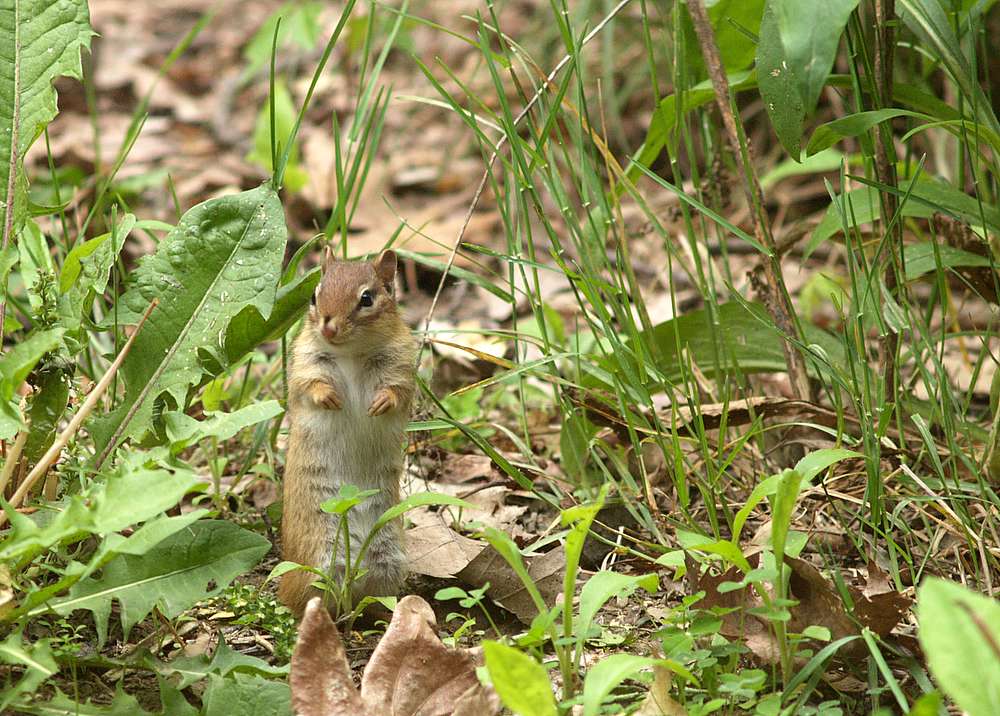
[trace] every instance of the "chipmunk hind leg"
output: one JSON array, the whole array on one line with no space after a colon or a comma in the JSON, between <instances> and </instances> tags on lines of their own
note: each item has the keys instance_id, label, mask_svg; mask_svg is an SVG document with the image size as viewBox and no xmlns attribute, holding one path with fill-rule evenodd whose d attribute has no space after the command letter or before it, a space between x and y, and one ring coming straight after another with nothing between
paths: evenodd
<instances>
[{"instance_id":1,"label":"chipmunk hind leg","mask_svg":"<svg viewBox=\"0 0 1000 716\"><path fill-rule=\"evenodd\" d=\"M396 523L387 526L373 539L364 560L365 573L351 586L355 603L365 596L397 596L407 575L405 552L402 547L402 527Z\"/></svg>"}]
</instances>

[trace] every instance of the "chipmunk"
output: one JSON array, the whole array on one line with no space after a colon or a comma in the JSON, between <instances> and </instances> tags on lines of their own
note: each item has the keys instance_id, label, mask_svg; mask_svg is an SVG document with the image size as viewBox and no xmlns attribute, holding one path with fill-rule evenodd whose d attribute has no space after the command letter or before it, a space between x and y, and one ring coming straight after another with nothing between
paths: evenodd
<instances>
[{"instance_id":1,"label":"chipmunk","mask_svg":"<svg viewBox=\"0 0 1000 716\"><path fill-rule=\"evenodd\" d=\"M395 298L396 253L387 250L371 262L338 261L328 248L322 277L301 332L294 341L288 375L289 440L283 482L283 513L281 533L284 559L329 571L332 559L336 572L344 573L344 540L337 537L341 517L321 511L320 504L336 496L344 484L380 491L347 512L351 562L382 512L399 502L404 435L415 389L416 342L401 317ZM402 528L397 519L374 536L362 567L368 571L351 586L355 604L362 596L395 596L405 576ZM278 598L296 614L301 614L309 598L319 593L311 584L316 576L300 569L281 576Z\"/></svg>"}]
</instances>

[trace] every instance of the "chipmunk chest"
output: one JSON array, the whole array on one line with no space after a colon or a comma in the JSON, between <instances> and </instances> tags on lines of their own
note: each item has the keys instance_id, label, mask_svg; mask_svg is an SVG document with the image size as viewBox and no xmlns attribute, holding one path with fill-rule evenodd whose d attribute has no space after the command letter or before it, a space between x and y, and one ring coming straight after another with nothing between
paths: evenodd
<instances>
[{"instance_id":1,"label":"chipmunk chest","mask_svg":"<svg viewBox=\"0 0 1000 716\"><path fill-rule=\"evenodd\" d=\"M377 389L377 374L370 370L363 358L352 356L345 356L329 362L328 367L332 381L341 400L342 407L340 412L345 419L355 420L368 417L368 410Z\"/></svg>"}]
</instances>

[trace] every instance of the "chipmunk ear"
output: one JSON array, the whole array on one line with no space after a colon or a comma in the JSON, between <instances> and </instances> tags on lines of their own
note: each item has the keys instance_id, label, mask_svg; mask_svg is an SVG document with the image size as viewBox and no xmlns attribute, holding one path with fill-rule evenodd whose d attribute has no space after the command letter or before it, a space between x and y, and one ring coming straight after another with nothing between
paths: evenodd
<instances>
[{"instance_id":1,"label":"chipmunk ear","mask_svg":"<svg viewBox=\"0 0 1000 716\"><path fill-rule=\"evenodd\" d=\"M333 251L333 247L331 245L327 245L324 254L324 266L326 266L333 263L337 260L334 255Z\"/></svg>"},{"instance_id":2,"label":"chipmunk ear","mask_svg":"<svg viewBox=\"0 0 1000 716\"><path fill-rule=\"evenodd\" d=\"M382 283L391 287L394 281L397 267L397 256L395 252L391 250L384 250L374 262L375 271L377 276Z\"/></svg>"}]
</instances>

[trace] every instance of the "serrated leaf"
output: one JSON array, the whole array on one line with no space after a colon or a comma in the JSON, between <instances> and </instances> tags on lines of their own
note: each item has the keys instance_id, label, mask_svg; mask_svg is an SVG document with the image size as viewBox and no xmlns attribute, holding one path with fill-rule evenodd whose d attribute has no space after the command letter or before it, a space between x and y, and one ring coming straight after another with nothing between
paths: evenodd
<instances>
[{"instance_id":1,"label":"serrated leaf","mask_svg":"<svg viewBox=\"0 0 1000 716\"><path fill-rule=\"evenodd\" d=\"M136 217L131 214L125 214L111 232L106 233L78 244L65 256L59 278L60 293L66 294L74 285L79 285L79 294L84 295L91 290L98 294L103 293L106 288L111 269L128 236L136 225Z\"/></svg>"},{"instance_id":2,"label":"serrated leaf","mask_svg":"<svg viewBox=\"0 0 1000 716\"><path fill-rule=\"evenodd\" d=\"M4 679L3 688L0 692L0 712L5 713L7 708L22 694L35 692L40 685L59 670L47 638L38 640L34 643L23 643L22 632L18 630L9 635L0 645L0 662L10 665L24 668L24 672L15 683ZM13 672L8 670L8 678Z\"/></svg>"},{"instance_id":3,"label":"serrated leaf","mask_svg":"<svg viewBox=\"0 0 1000 716\"><path fill-rule=\"evenodd\" d=\"M0 358L0 440L8 440L13 438L24 423L16 398L16 392L41 358L59 345L63 332L60 327L34 332L25 339L18 342Z\"/></svg>"},{"instance_id":4,"label":"serrated leaf","mask_svg":"<svg viewBox=\"0 0 1000 716\"><path fill-rule=\"evenodd\" d=\"M0 7L0 45L5 49L0 55L0 183L0 200L5 208L4 226L7 226L7 212L14 212L13 223L16 231L24 219L26 207L26 182L23 178L23 159L28 149L57 112L57 97L51 82L60 76L82 77L80 50L89 47L91 32L87 0L5 0ZM15 181L10 184L12 165L15 173Z\"/></svg>"},{"instance_id":5,"label":"serrated leaf","mask_svg":"<svg viewBox=\"0 0 1000 716\"><path fill-rule=\"evenodd\" d=\"M198 351L207 353L220 365L225 365L224 341L230 320L250 305L264 317L271 315L285 242L284 214L279 198L268 183L254 190L205 202L186 212L175 229L162 240L155 255L146 258L136 271L135 283L116 304L119 322L134 324L155 298L159 300L119 372L126 384L125 397L114 412L92 423L99 455L119 445L126 438L143 436L151 426L154 402L163 395L175 407L184 407L190 389L201 382L205 369Z\"/></svg>"},{"instance_id":6,"label":"serrated leaf","mask_svg":"<svg viewBox=\"0 0 1000 716\"><path fill-rule=\"evenodd\" d=\"M37 372L28 409L28 423L31 428L22 454L29 465L34 465L44 454L52 444L55 438L59 424L68 404L71 382L71 374L60 365L54 364L46 364Z\"/></svg>"},{"instance_id":7,"label":"serrated leaf","mask_svg":"<svg viewBox=\"0 0 1000 716\"><path fill-rule=\"evenodd\" d=\"M172 412L164 416L166 431L174 450L208 438L213 438L220 441L228 440L247 427L275 417L282 413L283 409L277 401L270 400L252 404L231 413L210 411L206 413L205 419L199 420L180 412Z\"/></svg>"},{"instance_id":8,"label":"serrated leaf","mask_svg":"<svg viewBox=\"0 0 1000 716\"><path fill-rule=\"evenodd\" d=\"M126 471L122 466L117 474L111 474L105 480L92 485L85 494L70 496L56 513L42 512L37 515L49 519L37 521L10 510L11 527L0 547L0 561L19 563L45 549L74 537L81 538L88 534L109 534L145 521L173 507L199 480L192 472L142 469Z\"/></svg>"},{"instance_id":9,"label":"serrated leaf","mask_svg":"<svg viewBox=\"0 0 1000 716\"><path fill-rule=\"evenodd\" d=\"M180 656L169 662L162 662L157 665L157 671L164 675L176 674L180 677L177 685L177 689L183 689L192 684L213 674L224 677L234 672L283 677L289 673L289 665L279 666L272 666L261 659L251 656L242 654L231 649L222 637L210 660L206 655L188 656Z\"/></svg>"},{"instance_id":10,"label":"serrated leaf","mask_svg":"<svg viewBox=\"0 0 1000 716\"><path fill-rule=\"evenodd\" d=\"M135 697L120 690L116 694L110 705L97 704L87 699L81 702L75 701L57 688L56 695L49 701L33 701L29 703L22 702L17 704L18 712L29 714L38 714L44 716L152 716L151 712L142 708Z\"/></svg>"},{"instance_id":11,"label":"serrated leaf","mask_svg":"<svg viewBox=\"0 0 1000 716\"><path fill-rule=\"evenodd\" d=\"M237 576L251 569L270 550L270 543L266 538L225 521L203 519L165 540L142 556L120 555L109 562L99 578L89 578L76 583L67 597L53 602L51 606L57 613L66 614L79 608L93 612L101 645L106 640L108 618L113 600L117 599L121 606L121 619L126 638L132 626L147 616L154 607L170 620L201 600L218 594Z\"/></svg>"}]
</instances>

